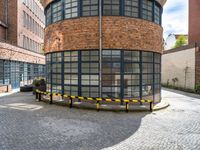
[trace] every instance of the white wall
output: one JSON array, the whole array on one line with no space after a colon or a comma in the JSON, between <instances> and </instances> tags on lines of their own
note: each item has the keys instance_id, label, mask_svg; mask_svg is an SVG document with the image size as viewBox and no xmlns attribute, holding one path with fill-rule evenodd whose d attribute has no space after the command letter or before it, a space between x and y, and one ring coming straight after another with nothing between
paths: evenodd
<instances>
[{"instance_id":1,"label":"white wall","mask_svg":"<svg viewBox=\"0 0 200 150\"><path fill-rule=\"evenodd\" d=\"M162 60L162 83L166 85L168 80L171 86L173 83L172 79L174 78L178 78L178 81L175 86L191 89L194 89L195 87L195 48L191 48L191 49L184 50L176 52L165 54L163 55ZM188 66L188 69L185 77L185 70ZM186 77L186 82L185 80Z\"/></svg>"}]
</instances>

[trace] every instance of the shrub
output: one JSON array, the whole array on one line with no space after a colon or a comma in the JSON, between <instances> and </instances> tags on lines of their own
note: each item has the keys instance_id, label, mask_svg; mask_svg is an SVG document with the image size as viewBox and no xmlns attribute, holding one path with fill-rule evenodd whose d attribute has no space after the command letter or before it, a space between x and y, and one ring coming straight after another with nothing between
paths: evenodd
<instances>
[{"instance_id":1,"label":"shrub","mask_svg":"<svg viewBox=\"0 0 200 150\"><path fill-rule=\"evenodd\" d=\"M200 93L200 82L197 83L195 89L196 87L196 92L199 93Z\"/></svg>"}]
</instances>

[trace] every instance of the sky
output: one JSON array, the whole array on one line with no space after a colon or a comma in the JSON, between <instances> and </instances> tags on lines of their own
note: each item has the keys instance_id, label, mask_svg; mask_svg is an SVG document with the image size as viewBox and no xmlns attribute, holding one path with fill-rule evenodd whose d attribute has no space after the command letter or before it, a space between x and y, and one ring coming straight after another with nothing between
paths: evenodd
<instances>
[{"instance_id":1,"label":"sky","mask_svg":"<svg viewBox=\"0 0 200 150\"><path fill-rule=\"evenodd\" d=\"M169 34L173 33L174 34L188 34L188 1L190 0L167 0L167 1L164 7L162 22L162 25L164 29L164 38L166 38Z\"/></svg>"}]
</instances>

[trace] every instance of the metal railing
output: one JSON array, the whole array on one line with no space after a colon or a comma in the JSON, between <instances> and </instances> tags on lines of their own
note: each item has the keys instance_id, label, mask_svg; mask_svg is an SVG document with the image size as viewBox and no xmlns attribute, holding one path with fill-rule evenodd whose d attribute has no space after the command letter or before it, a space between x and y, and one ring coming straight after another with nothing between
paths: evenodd
<instances>
[{"instance_id":1,"label":"metal railing","mask_svg":"<svg viewBox=\"0 0 200 150\"><path fill-rule=\"evenodd\" d=\"M95 101L96 103L96 107L97 111L100 111L100 102L113 102L121 104L121 102L124 102L125 103L125 107L127 114L129 111L129 106L132 102L132 104L137 103L141 104L145 103L149 103L149 107L151 112L153 111L153 100L138 100L134 99L130 100L126 99L120 100L122 99L105 98L97 98L89 97L75 96L71 96L63 94L47 92L39 91L41 90L36 90L36 99L38 99L38 101L42 101L42 95L46 95L50 96L49 103L49 104L53 104L53 96L60 96L69 100L69 107L72 108L73 106L73 101L75 100L84 101L82 100L91 101Z\"/></svg>"}]
</instances>

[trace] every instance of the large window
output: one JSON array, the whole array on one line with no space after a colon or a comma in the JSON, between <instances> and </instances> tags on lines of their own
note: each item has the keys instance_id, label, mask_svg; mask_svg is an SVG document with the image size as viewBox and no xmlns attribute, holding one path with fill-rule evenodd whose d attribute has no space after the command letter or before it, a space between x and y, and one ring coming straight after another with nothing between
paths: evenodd
<instances>
[{"instance_id":1,"label":"large window","mask_svg":"<svg viewBox=\"0 0 200 150\"><path fill-rule=\"evenodd\" d=\"M91 50L89 51L81 51L81 88L82 96L93 97L98 97L99 95L98 90L99 92L99 53L100 52Z\"/></svg>"},{"instance_id":2,"label":"large window","mask_svg":"<svg viewBox=\"0 0 200 150\"><path fill-rule=\"evenodd\" d=\"M161 56L159 54L155 53L154 56L154 100L155 102L159 102L161 98Z\"/></svg>"},{"instance_id":3,"label":"large window","mask_svg":"<svg viewBox=\"0 0 200 150\"><path fill-rule=\"evenodd\" d=\"M79 82L78 73L78 51L67 51L65 52L64 53L64 93L71 95L76 95L74 96L78 95L78 80Z\"/></svg>"},{"instance_id":4,"label":"large window","mask_svg":"<svg viewBox=\"0 0 200 150\"><path fill-rule=\"evenodd\" d=\"M103 83L102 92L103 97L115 98L119 98L121 97L121 93L120 89L121 83L121 63L120 64L121 58L121 51L119 50L104 50L102 56L103 54L103 60L102 64L103 68L102 73L102 79Z\"/></svg>"},{"instance_id":5,"label":"large window","mask_svg":"<svg viewBox=\"0 0 200 150\"><path fill-rule=\"evenodd\" d=\"M160 11L161 11L159 6L157 5L155 5L155 9L154 12L155 10L154 15L154 17L155 21L154 19L155 23L160 24L161 23L160 20L160 13L161 15Z\"/></svg>"},{"instance_id":6,"label":"large window","mask_svg":"<svg viewBox=\"0 0 200 150\"><path fill-rule=\"evenodd\" d=\"M23 85L27 84L31 84L34 78L37 77L44 77L45 74L44 69L44 65L34 64L27 63L23 62L14 61L4 60L0 60L0 85L3 84L9 84L11 85L13 89L18 88ZM39 69L39 66L43 68L42 69L43 71L39 73L39 72L36 71L37 70ZM35 74L33 74L34 70L35 70Z\"/></svg>"},{"instance_id":7,"label":"large window","mask_svg":"<svg viewBox=\"0 0 200 150\"><path fill-rule=\"evenodd\" d=\"M0 85L4 84L4 70L3 72L4 68L4 64L3 60L0 60Z\"/></svg>"},{"instance_id":8,"label":"large window","mask_svg":"<svg viewBox=\"0 0 200 150\"><path fill-rule=\"evenodd\" d=\"M136 19L139 15L139 1L137 0L124 0L125 6L124 4L125 9L124 7L125 11L125 16L136 17Z\"/></svg>"},{"instance_id":9,"label":"large window","mask_svg":"<svg viewBox=\"0 0 200 150\"><path fill-rule=\"evenodd\" d=\"M82 3L82 16L97 16L98 14L98 0L83 0Z\"/></svg>"},{"instance_id":10,"label":"large window","mask_svg":"<svg viewBox=\"0 0 200 150\"><path fill-rule=\"evenodd\" d=\"M78 15L78 0L65 0L65 19L77 17Z\"/></svg>"},{"instance_id":11,"label":"large window","mask_svg":"<svg viewBox=\"0 0 200 150\"><path fill-rule=\"evenodd\" d=\"M123 84L124 88L123 91L125 99L126 98L139 98L140 96L140 52L138 51L124 51L124 68L123 73L124 71L124 80Z\"/></svg>"},{"instance_id":12,"label":"large window","mask_svg":"<svg viewBox=\"0 0 200 150\"><path fill-rule=\"evenodd\" d=\"M104 16L109 15L119 16L120 14L120 0L104 0L103 3L103 15L106 15Z\"/></svg>"},{"instance_id":13,"label":"large window","mask_svg":"<svg viewBox=\"0 0 200 150\"><path fill-rule=\"evenodd\" d=\"M103 0L102 3L102 15L107 16L118 16L122 15L130 17L146 19L145 20L153 21L158 24L161 24L161 9L162 9L159 3L154 0ZM92 16L98 16L99 12L99 0L81 0L83 1L75 0L56 0L58 1L54 1L47 6L45 10L46 20L46 25L56 22L62 19L66 19L79 17Z\"/></svg>"},{"instance_id":14,"label":"large window","mask_svg":"<svg viewBox=\"0 0 200 150\"><path fill-rule=\"evenodd\" d=\"M48 7L46 10L46 23L47 25L51 24L51 7Z\"/></svg>"},{"instance_id":15,"label":"large window","mask_svg":"<svg viewBox=\"0 0 200 150\"><path fill-rule=\"evenodd\" d=\"M120 98L133 99L131 98L142 99L144 98L153 99L153 97L156 103L160 100L160 94L161 86L160 88L161 68L160 70L161 55L158 53L128 50L102 50L102 97L107 98ZM51 88L53 92L57 92L62 93L69 95L89 97L100 97L99 88L99 50L89 50L71 51L67 51L47 54L47 85L51 83ZM49 73L52 71L52 84L51 82Z\"/></svg>"},{"instance_id":16,"label":"large window","mask_svg":"<svg viewBox=\"0 0 200 150\"><path fill-rule=\"evenodd\" d=\"M142 10L143 8L142 13L142 18L147 20L152 21L153 19L153 14L152 16L153 8L153 2L150 0L143 0Z\"/></svg>"},{"instance_id":17,"label":"large window","mask_svg":"<svg viewBox=\"0 0 200 150\"><path fill-rule=\"evenodd\" d=\"M153 94L153 71L154 73L153 66L153 53L149 52L142 52L142 96L148 96Z\"/></svg>"},{"instance_id":18,"label":"large window","mask_svg":"<svg viewBox=\"0 0 200 150\"><path fill-rule=\"evenodd\" d=\"M59 1L55 3L53 3L52 8L52 21L53 23L58 21L62 19L62 3L63 2Z\"/></svg>"}]
</instances>

